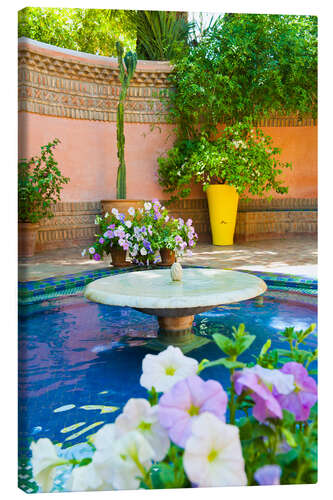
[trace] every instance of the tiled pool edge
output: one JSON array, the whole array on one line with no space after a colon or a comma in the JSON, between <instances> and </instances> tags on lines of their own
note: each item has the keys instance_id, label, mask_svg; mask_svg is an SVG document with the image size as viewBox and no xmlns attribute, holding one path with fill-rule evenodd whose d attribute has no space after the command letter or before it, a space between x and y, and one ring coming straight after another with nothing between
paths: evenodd
<instances>
[{"instance_id":1,"label":"tiled pool edge","mask_svg":"<svg viewBox=\"0 0 333 500\"><path fill-rule=\"evenodd\" d=\"M121 273L137 271L147 269L140 267L133 267L120 269L108 268L99 269L94 271L88 271L56 277L51 277L45 279L18 283L18 301L19 305L32 304L40 301L62 296L71 295L75 295L81 293L86 285L94 280ZM297 291L311 295L317 295L317 280L311 279L289 274L276 273L242 270L237 271L252 274L264 279L270 289L277 288ZM191 267L198 268L211 266L197 266L183 265L188 268Z\"/></svg>"}]
</instances>

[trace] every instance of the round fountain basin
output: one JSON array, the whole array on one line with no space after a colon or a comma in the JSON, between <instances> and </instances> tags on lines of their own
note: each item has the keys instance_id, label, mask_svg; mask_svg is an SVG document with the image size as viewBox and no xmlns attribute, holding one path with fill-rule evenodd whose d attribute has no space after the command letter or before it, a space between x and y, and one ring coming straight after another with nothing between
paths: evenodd
<instances>
[{"instance_id":1,"label":"round fountain basin","mask_svg":"<svg viewBox=\"0 0 333 500\"><path fill-rule=\"evenodd\" d=\"M255 276L241 272L225 270L192 268L183 270L183 281L172 281L169 269L141 271L102 278L87 285L84 293L85 297L92 301L108 305L125 306L130 307L159 316L173 317L190 315L208 310L218 305L242 301L255 297L265 292L267 288L263 280Z\"/></svg>"},{"instance_id":2,"label":"round fountain basin","mask_svg":"<svg viewBox=\"0 0 333 500\"><path fill-rule=\"evenodd\" d=\"M265 282L258 277L240 272L212 269L198 269L183 269L183 281L172 281L169 269L141 271L123 275L112 276L94 281L87 286L84 293L85 297L93 301L108 305L130 307L144 313L157 316L159 327L157 340L151 340L150 347L156 350L163 350L169 344L180 346L184 352L199 347L210 341L192 334L192 326L194 315L207 311L219 305L237 302L255 297L265 292L267 288Z\"/></svg>"}]
</instances>

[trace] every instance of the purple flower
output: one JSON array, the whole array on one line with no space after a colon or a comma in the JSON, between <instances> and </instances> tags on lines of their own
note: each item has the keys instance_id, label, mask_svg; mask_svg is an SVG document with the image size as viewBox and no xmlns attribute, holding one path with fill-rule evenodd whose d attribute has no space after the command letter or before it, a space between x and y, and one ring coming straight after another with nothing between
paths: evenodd
<instances>
[{"instance_id":1,"label":"purple flower","mask_svg":"<svg viewBox=\"0 0 333 500\"><path fill-rule=\"evenodd\" d=\"M280 483L281 470L280 466L276 465L266 465L256 470L254 477L255 479L259 485L279 485Z\"/></svg>"},{"instance_id":2,"label":"purple flower","mask_svg":"<svg viewBox=\"0 0 333 500\"><path fill-rule=\"evenodd\" d=\"M101 260L101 256L97 253L96 252L93 256L93 259L97 261Z\"/></svg>"},{"instance_id":3,"label":"purple flower","mask_svg":"<svg viewBox=\"0 0 333 500\"><path fill-rule=\"evenodd\" d=\"M154 220L157 220L161 218L161 214L157 211L155 211L154 218L153 216Z\"/></svg>"},{"instance_id":4,"label":"purple flower","mask_svg":"<svg viewBox=\"0 0 333 500\"><path fill-rule=\"evenodd\" d=\"M111 239L114 237L114 231L113 231L107 230L109 231L107 231L102 235L106 238Z\"/></svg>"},{"instance_id":5,"label":"purple flower","mask_svg":"<svg viewBox=\"0 0 333 500\"><path fill-rule=\"evenodd\" d=\"M168 430L169 436L172 441L179 446L184 447L187 439L190 435L193 422L201 413L208 412L212 413L217 417L224 422L227 405L227 395L222 386L217 381L213 380L203 381L198 375L193 375L177 382L171 389L160 398L158 409L159 420L162 426Z\"/></svg>"},{"instance_id":6,"label":"purple flower","mask_svg":"<svg viewBox=\"0 0 333 500\"><path fill-rule=\"evenodd\" d=\"M95 248L93 247L91 247L88 249L89 253L93 255L95 252Z\"/></svg>"},{"instance_id":7,"label":"purple flower","mask_svg":"<svg viewBox=\"0 0 333 500\"><path fill-rule=\"evenodd\" d=\"M288 362L282 367L281 372L287 374L293 375L295 387L294 391L288 394L280 394L276 393L275 395L280 404L282 409L286 409L295 415L295 421L304 421L309 418L310 410L317 400L317 385L315 380L309 376L307 371L302 364L295 362Z\"/></svg>"},{"instance_id":8,"label":"purple flower","mask_svg":"<svg viewBox=\"0 0 333 500\"><path fill-rule=\"evenodd\" d=\"M125 237L125 231L120 229L118 229L114 231L114 235L121 239Z\"/></svg>"},{"instance_id":9,"label":"purple flower","mask_svg":"<svg viewBox=\"0 0 333 500\"><path fill-rule=\"evenodd\" d=\"M142 233L146 233L146 227L144 226L142 226L141 231Z\"/></svg>"},{"instance_id":10,"label":"purple flower","mask_svg":"<svg viewBox=\"0 0 333 500\"><path fill-rule=\"evenodd\" d=\"M251 392L251 397L256 404L253 409L253 416L259 421L263 421L267 418L278 418L282 419L282 410L280 404L266 385L261 381L259 376L250 369L246 369L234 373L233 381L234 381L235 392L240 395L245 388Z\"/></svg>"},{"instance_id":11,"label":"purple flower","mask_svg":"<svg viewBox=\"0 0 333 500\"><path fill-rule=\"evenodd\" d=\"M177 242L182 243L183 241L182 237L178 235L176 235L174 239L176 243Z\"/></svg>"},{"instance_id":12,"label":"purple flower","mask_svg":"<svg viewBox=\"0 0 333 500\"><path fill-rule=\"evenodd\" d=\"M192 247L194 246L194 241L193 240L189 240L189 246Z\"/></svg>"},{"instance_id":13,"label":"purple flower","mask_svg":"<svg viewBox=\"0 0 333 500\"><path fill-rule=\"evenodd\" d=\"M102 244L103 244L105 240L104 239L102 236L100 239L99 237L99 243Z\"/></svg>"},{"instance_id":14,"label":"purple flower","mask_svg":"<svg viewBox=\"0 0 333 500\"><path fill-rule=\"evenodd\" d=\"M149 241L144 239L143 241L143 245L147 250L151 251L151 245Z\"/></svg>"},{"instance_id":15,"label":"purple flower","mask_svg":"<svg viewBox=\"0 0 333 500\"><path fill-rule=\"evenodd\" d=\"M188 219L186 223L186 224L189 228L192 224L192 219Z\"/></svg>"},{"instance_id":16,"label":"purple flower","mask_svg":"<svg viewBox=\"0 0 333 500\"><path fill-rule=\"evenodd\" d=\"M108 229L115 229L115 224L112 224L108 226Z\"/></svg>"}]
</instances>

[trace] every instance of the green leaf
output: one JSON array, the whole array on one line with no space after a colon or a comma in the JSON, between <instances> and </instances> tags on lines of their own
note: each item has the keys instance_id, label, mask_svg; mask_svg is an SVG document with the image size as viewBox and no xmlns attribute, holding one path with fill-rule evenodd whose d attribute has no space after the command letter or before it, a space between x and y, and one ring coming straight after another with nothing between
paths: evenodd
<instances>
[{"instance_id":1,"label":"green leaf","mask_svg":"<svg viewBox=\"0 0 333 500\"><path fill-rule=\"evenodd\" d=\"M271 346L271 339L268 339L264 345L263 345L259 354L259 358L263 356L264 356Z\"/></svg>"},{"instance_id":2,"label":"green leaf","mask_svg":"<svg viewBox=\"0 0 333 500\"><path fill-rule=\"evenodd\" d=\"M82 459L78 465L80 467L85 466L91 463L92 462L92 458L88 457L87 457L83 459Z\"/></svg>"},{"instance_id":3,"label":"green leaf","mask_svg":"<svg viewBox=\"0 0 333 500\"><path fill-rule=\"evenodd\" d=\"M221 334L213 334L213 339L219 348L226 354L230 356L236 354L237 352L234 341L231 339Z\"/></svg>"},{"instance_id":4,"label":"green leaf","mask_svg":"<svg viewBox=\"0 0 333 500\"><path fill-rule=\"evenodd\" d=\"M297 448L293 448L284 454L278 454L276 455L276 459L279 465L283 467L290 464L291 463L298 458L299 453L299 449Z\"/></svg>"},{"instance_id":5,"label":"green leaf","mask_svg":"<svg viewBox=\"0 0 333 500\"><path fill-rule=\"evenodd\" d=\"M152 466L150 470L150 475L153 487L153 488L158 489L162 489L179 488L183 486L185 480L185 476L183 471L177 475L174 465L163 463L159 463Z\"/></svg>"},{"instance_id":6,"label":"green leaf","mask_svg":"<svg viewBox=\"0 0 333 500\"><path fill-rule=\"evenodd\" d=\"M235 342L237 351L238 356L239 355L241 354L250 347L256 338L256 336L254 335L244 335L240 337L237 337Z\"/></svg>"},{"instance_id":7,"label":"green leaf","mask_svg":"<svg viewBox=\"0 0 333 500\"><path fill-rule=\"evenodd\" d=\"M295 422L295 415L287 410L283 409L282 411L283 413L283 423L289 427L290 427L294 426Z\"/></svg>"},{"instance_id":8,"label":"green leaf","mask_svg":"<svg viewBox=\"0 0 333 500\"><path fill-rule=\"evenodd\" d=\"M225 358L221 358L218 363L224 366L228 369L239 369L247 367L246 366L246 364L238 361L233 361Z\"/></svg>"},{"instance_id":9,"label":"green leaf","mask_svg":"<svg viewBox=\"0 0 333 500\"><path fill-rule=\"evenodd\" d=\"M290 446L293 448L294 448L298 445L297 444L293 435L290 430L284 427L282 427L281 430L289 446Z\"/></svg>"}]
</instances>

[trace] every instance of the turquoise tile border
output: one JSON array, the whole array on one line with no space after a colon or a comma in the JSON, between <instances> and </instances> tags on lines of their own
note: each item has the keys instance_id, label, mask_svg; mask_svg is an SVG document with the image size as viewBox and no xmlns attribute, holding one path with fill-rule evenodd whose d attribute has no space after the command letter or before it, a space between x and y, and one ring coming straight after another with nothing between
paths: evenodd
<instances>
[{"instance_id":1,"label":"turquoise tile border","mask_svg":"<svg viewBox=\"0 0 333 500\"><path fill-rule=\"evenodd\" d=\"M21 305L30 304L64 295L73 295L81 293L87 284L97 279L117 274L147 269L146 268L138 267L134 267L121 269L105 268L92 271L88 271L56 277L52 277L45 279L18 283L18 303ZM307 278L293 275L278 273L250 271L241 269L240 272L246 272L257 276L263 279L267 284L269 289L281 289L300 292L311 295L317 295L317 280ZM210 267L208 266L196 266L184 265L184 268L193 268ZM159 268L159 265L153 268Z\"/></svg>"}]
</instances>

